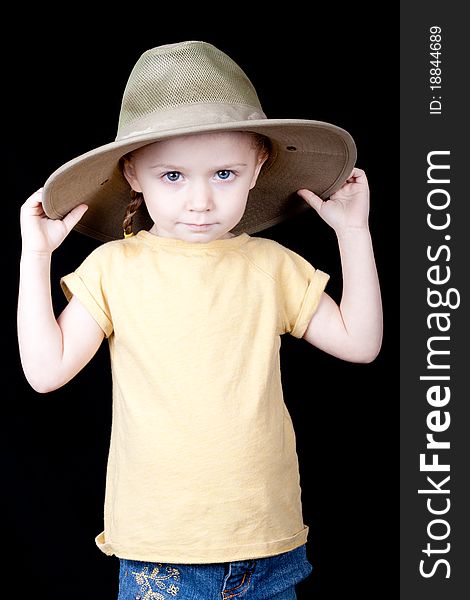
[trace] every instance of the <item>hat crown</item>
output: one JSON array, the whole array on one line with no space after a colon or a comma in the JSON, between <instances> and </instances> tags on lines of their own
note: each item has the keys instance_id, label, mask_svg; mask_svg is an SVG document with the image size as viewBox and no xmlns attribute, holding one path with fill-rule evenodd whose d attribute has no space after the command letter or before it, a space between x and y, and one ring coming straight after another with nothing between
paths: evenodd
<instances>
[{"instance_id":1,"label":"hat crown","mask_svg":"<svg viewBox=\"0 0 470 600\"><path fill-rule=\"evenodd\" d=\"M156 47L143 53L135 65L129 77L123 96L118 128L118 134L153 113L166 111L183 105L208 104L241 105L253 107L262 113L260 102L254 87L245 73L230 57L209 43L197 41L190 41Z\"/></svg>"}]
</instances>

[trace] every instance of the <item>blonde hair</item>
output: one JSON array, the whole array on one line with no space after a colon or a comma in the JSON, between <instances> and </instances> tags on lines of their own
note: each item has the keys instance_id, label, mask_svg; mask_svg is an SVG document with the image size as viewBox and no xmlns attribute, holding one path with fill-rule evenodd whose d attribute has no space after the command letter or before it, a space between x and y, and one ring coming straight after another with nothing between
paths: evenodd
<instances>
[{"instance_id":1,"label":"blonde hair","mask_svg":"<svg viewBox=\"0 0 470 600\"><path fill-rule=\"evenodd\" d=\"M123 227L124 235L129 236L133 234L132 230L133 218L143 201L143 194L132 189L131 188L130 193L131 199L127 206L125 216L123 222Z\"/></svg>"},{"instance_id":2,"label":"blonde hair","mask_svg":"<svg viewBox=\"0 0 470 600\"><path fill-rule=\"evenodd\" d=\"M132 230L133 218L144 200L142 193L131 189L130 194L131 199L128 203L123 221L123 230L125 238L133 234ZM266 162L270 155L272 147L270 139L263 135L253 132L242 132L248 134L253 138L254 148L258 154L258 160L261 161ZM122 173L124 168L125 163L131 160L133 152L130 152L122 157L119 162Z\"/></svg>"}]
</instances>

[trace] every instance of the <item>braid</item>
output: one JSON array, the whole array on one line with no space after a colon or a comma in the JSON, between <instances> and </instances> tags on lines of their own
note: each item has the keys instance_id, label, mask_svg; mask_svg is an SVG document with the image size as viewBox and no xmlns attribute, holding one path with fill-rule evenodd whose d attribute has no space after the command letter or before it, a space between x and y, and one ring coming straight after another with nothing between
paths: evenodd
<instances>
[{"instance_id":1,"label":"braid","mask_svg":"<svg viewBox=\"0 0 470 600\"><path fill-rule=\"evenodd\" d=\"M133 218L140 206L143 200L143 196L142 193L131 190L130 194L131 196L131 200L127 207L125 216L123 221L123 225L124 235L128 236L132 235L132 224Z\"/></svg>"}]
</instances>

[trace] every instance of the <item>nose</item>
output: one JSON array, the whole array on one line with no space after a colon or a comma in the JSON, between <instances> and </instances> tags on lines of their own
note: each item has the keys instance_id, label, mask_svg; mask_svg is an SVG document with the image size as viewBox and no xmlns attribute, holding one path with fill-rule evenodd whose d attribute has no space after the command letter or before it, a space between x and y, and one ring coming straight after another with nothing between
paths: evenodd
<instances>
[{"instance_id":1,"label":"nose","mask_svg":"<svg viewBox=\"0 0 470 600\"><path fill-rule=\"evenodd\" d=\"M211 210L214 206L212 192L209 182L199 181L193 183L188 190L188 196L186 204L187 210L198 212L203 212Z\"/></svg>"}]
</instances>

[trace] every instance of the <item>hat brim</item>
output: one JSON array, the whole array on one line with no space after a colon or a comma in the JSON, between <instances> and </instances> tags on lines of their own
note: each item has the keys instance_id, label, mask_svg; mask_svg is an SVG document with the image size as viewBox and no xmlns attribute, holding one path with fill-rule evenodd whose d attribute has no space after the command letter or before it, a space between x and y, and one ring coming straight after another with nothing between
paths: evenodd
<instances>
[{"instance_id":1,"label":"hat brim","mask_svg":"<svg viewBox=\"0 0 470 600\"><path fill-rule=\"evenodd\" d=\"M123 238L122 223L130 197L130 188L119 167L119 159L127 153L154 142L184 135L225 131L250 131L262 134L270 138L272 145L272 154L269 160L263 167L256 185L250 192L244 216L231 232L252 234L272 226L308 207L306 203L295 192L305 187L325 199L337 191L352 172L357 156L354 140L348 132L332 124L308 120L261 119L257 120L198 126L147 133L130 137L98 147L66 163L50 175L43 187L43 208L48 218L61 219L78 204L85 203L90 207L74 229L103 242ZM141 229L150 229L153 223L143 204L134 218L134 231Z\"/></svg>"}]
</instances>

